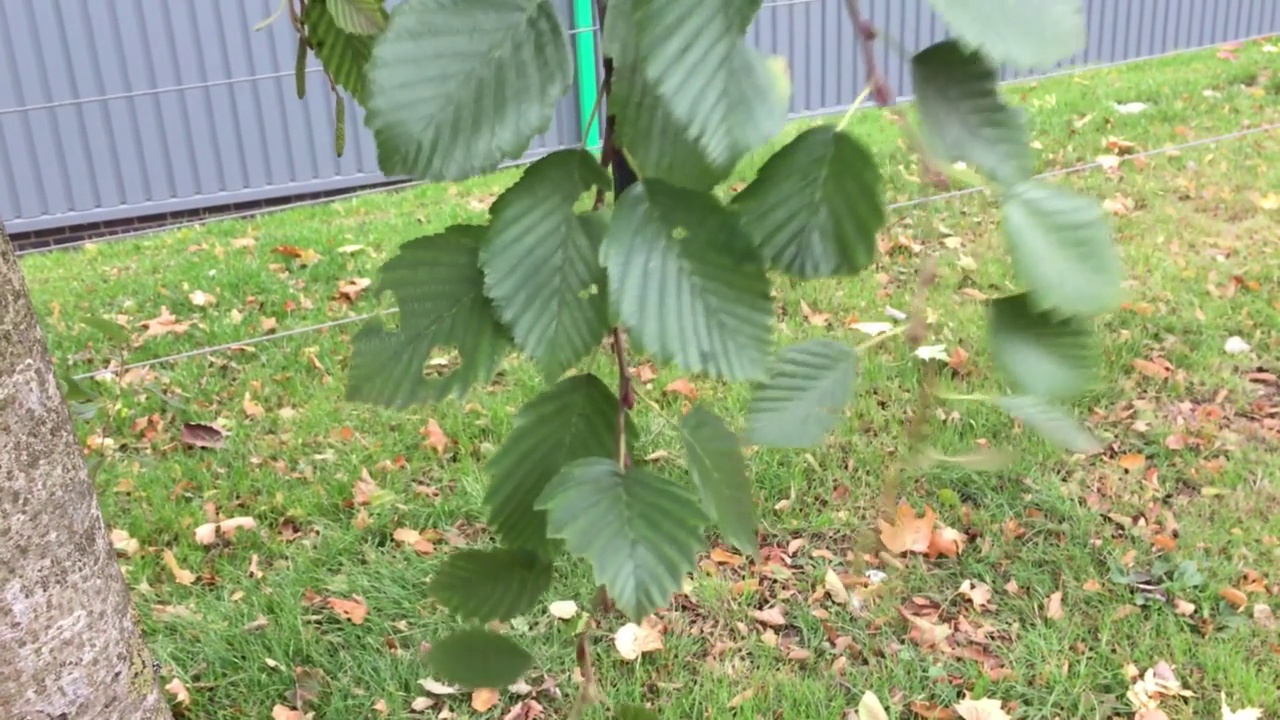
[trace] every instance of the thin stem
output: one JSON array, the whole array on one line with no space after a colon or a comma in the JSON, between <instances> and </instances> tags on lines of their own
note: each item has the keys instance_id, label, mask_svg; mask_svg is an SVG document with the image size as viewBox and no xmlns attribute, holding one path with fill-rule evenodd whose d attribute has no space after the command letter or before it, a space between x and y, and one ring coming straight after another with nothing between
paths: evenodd
<instances>
[{"instance_id":1,"label":"thin stem","mask_svg":"<svg viewBox=\"0 0 1280 720\"><path fill-rule=\"evenodd\" d=\"M876 335L861 343L855 346L856 350L861 353L887 340L902 334L908 329L909 325L900 325L883 333Z\"/></svg>"},{"instance_id":2,"label":"thin stem","mask_svg":"<svg viewBox=\"0 0 1280 720\"><path fill-rule=\"evenodd\" d=\"M868 84L854 101L845 114L837 126L837 132L844 130L854 113L865 101L872 90L872 85Z\"/></svg>"},{"instance_id":3,"label":"thin stem","mask_svg":"<svg viewBox=\"0 0 1280 720\"><path fill-rule=\"evenodd\" d=\"M949 401L964 402L987 402L991 400L991 396L980 394L958 394L938 391L933 394L937 399Z\"/></svg>"},{"instance_id":4,"label":"thin stem","mask_svg":"<svg viewBox=\"0 0 1280 720\"><path fill-rule=\"evenodd\" d=\"M618 445L618 463L625 471L630 465L627 451L626 432L626 424L628 412L634 407L635 397L626 358L625 335L622 327L614 327L612 333L614 354L617 360L618 374L618 403L617 426L616 430Z\"/></svg>"}]
</instances>

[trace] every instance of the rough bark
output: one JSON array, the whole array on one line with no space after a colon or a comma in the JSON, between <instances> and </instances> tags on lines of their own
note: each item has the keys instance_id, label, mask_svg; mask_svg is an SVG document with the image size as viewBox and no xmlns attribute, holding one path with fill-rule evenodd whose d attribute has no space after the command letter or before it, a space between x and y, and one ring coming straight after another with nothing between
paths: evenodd
<instances>
[{"instance_id":1,"label":"rough bark","mask_svg":"<svg viewBox=\"0 0 1280 720\"><path fill-rule=\"evenodd\" d=\"M171 717L148 652L142 640L126 582L118 566L73 427L47 355L46 345L9 240L0 222L0 718L16 720L159 720Z\"/></svg>"}]
</instances>

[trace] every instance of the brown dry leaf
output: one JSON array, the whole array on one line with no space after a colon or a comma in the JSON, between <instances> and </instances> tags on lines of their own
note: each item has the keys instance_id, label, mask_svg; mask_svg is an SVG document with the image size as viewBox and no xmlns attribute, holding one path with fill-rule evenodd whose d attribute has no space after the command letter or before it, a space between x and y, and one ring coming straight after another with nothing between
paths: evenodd
<instances>
[{"instance_id":1,"label":"brown dry leaf","mask_svg":"<svg viewBox=\"0 0 1280 720\"><path fill-rule=\"evenodd\" d=\"M888 720L888 715L880 701L877 695L870 691L866 691L860 700L856 710L857 716L857 720Z\"/></svg>"},{"instance_id":2,"label":"brown dry leaf","mask_svg":"<svg viewBox=\"0 0 1280 720\"><path fill-rule=\"evenodd\" d=\"M1193 603L1187 601L1180 598L1175 597L1172 601L1175 614L1182 616L1189 616L1195 613L1197 606Z\"/></svg>"},{"instance_id":3,"label":"brown dry leaf","mask_svg":"<svg viewBox=\"0 0 1280 720\"><path fill-rule=\"evenodd\" d=\"M384 716L389 713L389 709L388 704L385 699L380 698L374 702L371 709L379 714Z\"/></svg>"},{"instance_id":4,"label":"brown dry leaf","mask_svg":"<svg viewBox=\"0 0 1280 720\"><path fill-rule=\"evenodd\" d=\"M180 567L172 551L166 548L163 552L163 559L164 563L171 573L178 584L189 586L193 584L197 577L195 574Z\"/></svg>"},{"instance_id":5,"label":"brown dry leaf","mask_svg":"<svg viewBox=\"0 0 1280 720\"><path fill-rule=\"evenodd\" d=\"M1144 468L1146 464L1146 459L1144 455L1136 453L1121 455L1117 460L1118 465L1123 469L1131 472L1140 470Z\"/></svg>"},{"instance_id":6,"label":"brown dry leaf","mask_svg":"<svg viewBox=\"0 0 1280 720\"><path fill-rule=\"evenodd\" d=\"M221 448L224 443L225 433L215 425L195 423L183 423L180 438L183 443L189 446L202 448L215 449Z\"/></svg>"},{"instance_id":7,"label":"brown dry leaf","mask_svg":"<svg viewBox=\"0 0 1280 720\"><path fill-rule=\"evenodd\" d=\"M230 242L231 247L237 249L247 249L254 248L257 243L256 239L252 237L242 237L233 239Z\"/></svg>"},{"instance_id":8,"label":"brown dry leaf","mask_svg":"<svg viewBox=\"0 0 1280 720\"><path fill-rule=\"evenodd\" d=\"M954 709L959 716L965 720L1011 720L1009 715L1002 709L1002 701L991 698L977 700L967 697L955 705Z\"/></svg>"},{"instance_id":9,"label":"brown dry leaf","mask_svg":"<svg viewBox=\"0 0 1280 720\"><path fill-rule=\"evenodd\" d=\"M252 399L250 394L246 392L242 403L243 411L247 418L254 419L261 419L266 414L263 406Z\"/></svg>"},{"instance_id":10,"label":"brown dry leaf","mask_svg":"<svg viewBox=\"0 0 1280 720\"><path fill-rule=\"evenodd\" d=\"M165 690L174 696L175 701L184 706L190 705L190 694L184 683L179 678L175 677L164 686Z\"/></svg>"},{"instance_id":11,"label":"brown dry leaf","mask_svg":"<svg viewBox=\"0 0 1280 720\"><path fill-rule=\"evenodd\" d=\"M680 395L692 401L697 399L698 395L696 387L686 378L679 378L666 385L663 392Z\"/></svg>"},{"instance_id":12,"label":"brown dry leaf","mask_svg":"<svg viewBox=\"0 0 1280 720\"><path fill-rule=\"evenodd\" d=\"M1132 366L1141 373L1150 377L1161 379L1166 379L1170 377L1171 373L1170 369L1165 366L1149 360L1139 358L1132 361Z\"/></svg>"},{"instance_id":13,"label":"brown dry leaf","mask_svg":"<svg viewBox=\"0 0 1280 720\"><path fill-rule=\"evenodd\" d=\"M909 703L908 707L916 716L930 720L954 720L957 716L956 712L950 708L945 708L930 702L918 700Z\"/></svg>"},{"instance_id":14,"label":"brown dry leaf","mask_svg":"<svg viewBox=\"0 0 1280 720\"><path fill-rule=\"evenodd\" d=\"M910 640L924 648L934 647L944 642L953 632L949 626L937 623L925 618L902 612L903 617L912 625L908 635Z\"/></svg>"},{"instance_id":15,"label":"brown dry leaf","mask_svg":"<svg viewBox=\"0 0 1280 720\"><path fill-rule=\"evenodd\" d=\"M1056 621L1064 618L1065 616L1062 605L1063 595L1061 591L1053 592L1046 600L1045 605L1045 614L1048 619Z\"/></svg>"},{"instance_id":16,"label":"brown dry leaf","mask_svg":"<svg viewBox=\"0 0 1280 720\"><path fill-rule=\"evenodd\" d=\"M826 592L832 600L839 604L844 605L849 602L849 593L843 582L834 569L828 566L825 573L824 580L824 588Z\"/></svg>"},{"instance_id":17,"label":"brown dry leaf","mask_svg":"<svg viewBox=\"0 0 1280 720\"><path fill-rule=\"evenodd\" d=\"M363 291L369 287L372 283L371 279L360 277L341 282L338 287L337 294L338 299L351 303L356 302Z\"/></svg>"},{"instance_id":18,"label":"brown dry leaf","mask_svg":"<svg viewBox=\"0 0 1280 720\"><path fill-rule=\"evenodd\" d=\"M634 661L646 652L655 652L663 649L663 639L659 626L650 618L646 618L643 625L629 623L620 628L614 636L614 645L620 656L627 661Z\"/></svg>"},{"instance_id":19,"label":"brown dry leaf","mask_svg":"<svg viewBox=\"0 0 1280 720\"><path fill-rule=\"evenodd\" d=\"M198 307L207 307L216 304L217 300L215 296L206 293L200 290L196 290L188 295L189 302Z\"/></svg>"},{"instance_id":20,"label":"brown dry leaf","mask_svg":"<svg viewBox=\"0 0 1280 720\"><path fill-rule=\"evenodd\" d=\"M195 528L194 533L194 538L197 543L201 545L210 545L216 542L217 537L218 523L205 523Z\"/></svg>"},{"instance_id":21,"label":"brown dry leaf","mask_svg":"<svg viewBox=\"0 0 1280 720\"><path fill-rule=\"evenodd\" d=\"M160 315L153 319L140 322L139 326L147 329L142 338L173 334L183 334L190 328L191 322L179 322L166 306L162 306Z\"/></svg>"},{"instance_id":22,"label":"brown dry leaf","mask_svg":"<svg viewBox=\"0 0 1280 720\"><path fill-rule=\"evenodd\" d=\"M1135 208L1135 200L1117 192L1114 196L1104 199L1102 203L1102 207L1111 214L1120 217L1126 216L1132 213Z\"/></svg>"},{"instance_id":23,"label":"brown dry leaf","mask_svg":"<svg viewBox=\"0 0 1280 720\"><path fill-rule=\"evenodd\" d=\"M276 704L273 708L271 716L272 720L305 720L305 714L301 711L294 709L282 704Z\"/></svg>"},{"instance_id":24,"label":"brown dry leaf","mask_svg":"<svg viewBox=\"0 0 1280 720\"><path fill-rule=\"evenodd\" d=\"M362 596L354 595L351 600L339 598L328 598L327 603L328 607L353 624L358 625L363 623L368 613L368 608Z\"/></svg>"},{"instance_id":25,"label":"brown dry leaf","mask_svg":"<svg viewBox=\"0 0 1280 720\"><path fill-rule=\"evenodd\" d=\"M1160 700L1166 697L1195 697L1194 693L1183 688L1180 682L1176 677L1171 666L1164 661L1159 661L1156 665L1146 671L1142 676L1135 679L1126 696L1137 713L1156 711Z\"/></svg>"},{"instance_id":26,"label":"brown dry leaf","mask_svg":"<svg viewBox=\"0 0 1280 720\"><path fill-rule=\"evenodd\" d=\"M645 384L651 383L656 379L658 374L656 367L653 363L646 362L636 367L633 371L633 377L639 382Z\"/></svg>"},{"instance_id":27,"label":"brown dry leaf","mask_svg":"<svg viewBox=\"0 0 1280 720\"><path fill-rule=\"evenodd\" d=\"M1219 591L1219 596L1221 597L1238 611L1243 609L1248 603L1247 596L1241 591L1232 587L1226 587Z\"/></svg>"},{"instance_id":28,"label":"brown dry leaf","mask_svg":"<svg viewBox=\"0 0 1280 720\"><path fill-rule=\"evenodd\" d=\"M712 561L719 565L726 565L734 567L740 566L746 561L743 557L721 547L715 547L710 551L709 556Z\"/></svg>"},{"instance_id":29,"label":"brown dry leaf","mask_svg":"<svg viewBox=\"0 0 1280 720\"><path fill-rule=\"evenodd\" d=\"M449 446L450 440L435 419L432 418L428 420L427 425L420 430L420 434L427 438L425 445L435 450L437 454L443 456Z\"/></svg>"},{"instance_id":30,"label":"brown dry leaf","mask_svg":"<svg viewBox=\"0 0 1280 720\"><path fill-rule=\"evenodd\" d=\"M753 687L746 690L735 695L728 703L728 707L731 709L739 707L741 704L755 696L756 691Z\"/></svg>"},{"instance_id":31,"label":"brown dry leaf","mask_svg":"<svg viewBox=\"0 0 1280 720\"><path fill-rule=\"evenodd\" d=\"M771 627L781 627L786 625L785 613L782 607L778 606L774 606L763 610L754 610L750 613L754 619L764 625Z\"/></svg>"},{"instance_id":32,"label":"brown dry leaf","mask_svg":"<svg viewBox=\"0 0 1280 720\"><path fill-rule=\"evenodd\" d=\"M368 505L371 501L372 496L380 491L377 485L373 480L367 469L362 467L361 474L361 478L357 480L353 487L353 498L356 505L361 506Z\"/></svg>"},{"instance_id":33,"label":"brown dry leaf","mask_svg":"<svg viewBox=\"0 0 1280 720\"><path fill-rule=\"evenodd\" d=\"M499 702L499 695L498 690L491 688L477 688L472 694L470 703L472 708L476 711L482 713L486 712L494 707Z\"/></svg>"},{"instance_id":34,"label":"brown dry leaf","mask_svg":"<svg viewBox=\"0 0 1280 720\"><path fill-rule=\"evenodd\" d=\"M933 534L933 526L936 520L936 516L933 510L926 505L923 517L917 517L909 504L904 503L898 506L894 525L880 520L880 539L887 549L896 554L911 552L924 553L929 550Z\"/></svg>"},{"instance_id":35,"label":"brown dry leaf","mask_svg":"<svg viewBox=\"0 0 1280 720\"><path fill-rule=\"evenodd\" d=\"M1100 582L1095 579L1091 579L1082 584L1082 589L1087 592L1099 592L1102 588Z\"/></svg>"},{"instance_id":36,"label":"brown dry leaf","mask_svg":"<svg viewBox=\"0 0 1280 720\"><path fill-rule=\"evenodd\" d=\"M964 581L959 589L959 593L969 599L976 610L980 611L991 607L990 602L993 596L993 590L988 584L968 579Z\"/></svg>"},{"instance_id":37,"label":"brown dry leaf","mask_svg":"<svg viewBox=\"0 0 1280 720\"><path fill-rule=\"evenodd\" d=\"M1272 608L1268 605L1260 603L1256 603L1253 608L1252 615L1253 619L1261 628L1270 630L1277 628L1277 623Z\"/></svg>"},{"instance_id":38,"label":"brown dry leaf","mask_svg":"<svg viewBox=\"0 0 1280 720\"><path fill-rule=\"evenodd\" d=\"M826 326L830 321L832 317L832 313L816 312L802 299L800 305L802 314L810 325L817 326Z\"/></svg>"},{"instance_id":39,"label":"brown dry leaf","mask_svg":"<svg viewBox=\"0 0 1280 720\"><path fill-rule=\"evenodd\" d=\"M965 371L968 365L969 353L963 348L957 345L951 350L950 357L948 364L953 370L959 373Z\"/></svg>"},{"instance_id":40,"label":"brown dry leaf","mask_svg":"<svg viewBox=\"0 0 1280 720\"><path fill-rule=\"evenodd\" d=\"M289 245L281 245L274 248L272 252L296 259L301 267L313 264L322 258L317 252L309 248L305 249Z\"/></svg>"},{"instance_id":41,"label":"brown dry leaf","mask_svg":"<svg viewBox=\"0 0 1280 720\"><path fill-rule=\"evenodd\" d=\"M122 529L112 529L109 534L112 545L115 550L126 557L130 557L137 554L141 549L139 541L131 537L129 533Z\"/></svg>"},{"instance_id":42,"label":"brown dry leaf","mask_svg":"<svg viewBox=\"0 0 1280 720\"><path fill-rule=\"evenodd\" d=\"M940 555L953 559L957 558L963 549L965 542L964 534L954 529L944 525L938 525L931 534L928 548L926 554L931 559L935 558Z\"/></svg>"}]
</instances>

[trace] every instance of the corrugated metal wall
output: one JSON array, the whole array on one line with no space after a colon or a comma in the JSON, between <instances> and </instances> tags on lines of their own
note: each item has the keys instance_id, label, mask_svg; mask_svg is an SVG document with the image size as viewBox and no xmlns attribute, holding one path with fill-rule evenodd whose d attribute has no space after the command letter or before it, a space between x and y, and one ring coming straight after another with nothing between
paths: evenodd
<instances>
[{"instance_id":1,"label":"corrugated metal wall","mask_svg":"<svg viewBox=\"0 0 1280 720\"><path fill-rule=\"evenodd\" d=\"M333 104L313 58L306 101L294 96L292 29L284 21L256 34L251 27L275 9L276 0L225 0L180 3L169 0L0 0L0 214L14 233L366 185L385 180L377 170L375 147L355 104L348 105L348 150L341 160L333 156ZM1072 64L1117 62L1280 31L1280 0L1088 0L1089 49ZM763 50L788 57L793 77L795 115L813 114L846 108L862 87L865 73L841 0L767 0L748 37ZM944 26L928 9L927 0L863 0L867 15L907 48L918 49L945 36ZM531 148L532 155L579 142L580 126L575 88L562 100L552 127ZM908 71L894 50L885 42L878 46L887 76L901 97L911 95ZM571 0L555 0L568 28Z\"/></svg>"}]
</instances>

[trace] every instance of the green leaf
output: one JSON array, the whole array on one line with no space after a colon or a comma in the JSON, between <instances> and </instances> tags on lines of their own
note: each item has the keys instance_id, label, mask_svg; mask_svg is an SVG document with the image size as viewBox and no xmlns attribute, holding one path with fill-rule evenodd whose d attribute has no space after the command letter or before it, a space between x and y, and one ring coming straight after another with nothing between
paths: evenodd
<instances>
[{"instance_id":1,"label":"green leaf","mask_svg":"<svg viewBox=\"0 0 1280 720\"><path fill-rule=\"evenodd\" d=\"M374 47L374 37L353 34L345 31L338 25L326 2L307 2L302 17L307 41L324 68L336 84L347 91L361 104L366 103L367 79L366 72Z\"/></svg>"},{"instance_id":2,"label":"green leaf","mask_svg":"<svg viewBox=\"0 0 1280 720\"><path fill-rule=\"evenodd\" d=\"M876 233L885 221L880 172L872 154L853 137L828 125L806 130L768 159L754 180L733 199L732 206L740 212L742 226L749 229L771 265L797 277L808 278L855 274L870 265L876 252Z\"/></svg>"},{"instance_id":3,"label":"green leaf","mask_svg":"<svg viewBox=\"0 0 1280 720\"><path fill-rule=\"evenodd\" d=\"M405 0L394 9L387 31L378 39L369 68L370 94L366 124L376 133L381 169L385 174L404 174L427 180L456 180L491 170L503 161L520 157L535 136L549 127L557 102L571 87L572 69L567 39L550 0Z\"/></svg>"},{"instance_id":4,"label":"green leaf","mask_svg":"<svg viewBox=\"0 0 1280 720\"><path fill-rule=\"evenodd\" d=\"M469 388L492 377L510 345L509 334L496 318L489 299L485 296L478 255L485 228L459 224L436 234L409 241L381 269L377 291L390 290L399 305L399 330L389 330L377 316L365 324L354 339L347 396L349 400L399 408L463 395ZM456 350L461 364L441 376L426 377L426 366L434 351Z\"/></svg>"},{"instance_id":5,"label":"green leaf","mask_svg":"<svg viewBox=\"0 0 1280 720\"><path fill-rule=\"evenodd\" d=\"M585 458L566 465L539 497L537 506L548 511L548 534L565 540L568 551L590 561L597 581L604 584L617 606L635 621L664 605L680 587L684 574L694 569L696 554L705 542L702 531L706 521L695 497L677 483L635 467L624 473L615 459Z\"/></svg>"},{"instance_id":6,"label":"green leaf","mask_svg":"<svg viewBox=\"0 0 1280 720\"><path fill-rule=\"evenodd\" d=\"M1041 309L1053 309L1072 316L1093 316L1109 311L1120 303L1123 274L1118 250L1112 242L1111 232L1098 201L1050 184L1032 180L1020 183L1009 189L1003 199L1003 224L1017 276L1029 287L1034 304Z\"/></svg>"},{"instance_id":7,"label":"green leaf","mask_svg":"<svg viewBox=\"0 0 1280 720\"><path fill-rule=\"evenodd\" d=\"M455 552L438 566L428 588L429 594L462 618L486 622L494 620L506 621L530 609L549 588L553 576L551 564L537 554L528 550L496 548L484 550L471 549Z\"/></svg>"},{"instance_id":8,"label":"green leaf","mask_svg":"<svg viewBox=\"0 0 1280 720\"><path fill-rule=\"evenodd\" d=\"M917 106L920 116L923 135L931 154L948 164L961 161L972 165L998 183L1009 185L1032 177L1034 164L1029 145L1030 138L1022 110L1005 104L999 95L997 71L978 52L967 50L953 39L932 45L914 56L912 66Z\"/></svg>"},{"instance_id":9,"label":"green leaf","mask_svg":"<svg viewBox=\"0 0 1280 720\"><path fill-rule=\"evenodd\" d=\"M610 179L590 153L577 149L557 151L537 161L492 206L489 239L480 255L487 291L503 321L510 326L517 345L535 359L546 375L554 379L595 348L609 327L605 272L598 261L600 244L607 226L599 215L576 216L573 203L594 186L606 187Z\"/></svg>"},{"instance_id":10,"label":"green leaf","mask_svg":"<svg viewBox=\"0 0 1280 720\"><path fill-rule=\"evenodd\" d=\"M732 168L743 155L769 141L782 129L788 105L766 57L745 42L745 32L760 5L760 0L618 0L610 3L605 28L605 51L614 58L616 74L622 81L619 125L629 151L635 143L641 167L655 163L664 171L655 176L677 183L673 170L697 160L715 176ZM688 154L662 161L658 139L683 138L676 147L682 150L691 144L701 148L700 158ZM661 118L660 129L651 129L645 122ZM702 189L701 175L693 186ZM642 103L657 103L651 110Z\"/></svg>"},{"instance_id":11,"label":"green leaf","mask_svg":"<svg viewBox=\"0 0 1280 720\"><path fill-rule=\"evenodd\" d=\"M582 374L566 378L522 407L516 417L514 428L495 454L488 461L486 469L492 479L484 501L489 510L489 525L505 545L545 553L548 549L546 513L534 507L538 497L566 464L587 457L617 458L618 399L596 375Z\"/></svg>"},{"instance_id":12,"label":"green leaf","mask_svg":"<svg viewBox=\"0 0 1280 720\"><path fill-rule=\"evenodd\" d=\"M337 26L345 32L357 35L375 35L385 30L387 23L387 14L383 6L385 0L323 0L328 6L329 12Z\"/></svg>"},{"instance_id":13,"label":"green leaf","mask_svg":"<svg viewBox=\"0 0 1280 720\"><path fill-rule=\"evenodd\" d=\"M63 394L65 399L73 403L89 403L95 400L97 396L92 389L87 387L73 376L68 369L63 369L56 372L57 379L61 381L64 386Z\"/></svg>"},{"instance_id":14,"label":"green leaf","mask_svg":"<svg viewBox=\"0 0 1280 720\"><path fill-rule=\"evenodd\" d=\"M1077 318L1058 317L1051 313L1036 311L1027 292L993 300L990 304L989 311L992 350L996 366L1010 377L1020 393L1048 398L1064 398L1077 395L1092 382L1095 349L1092 334L1086 324Z\"/></svg>"},{"instance_id":15,"label":"green leaf","mask_svg":"<svg viewBox=\"0 0 1280 720\"><path fill-rule=\"evenodd\" d=\"M1103 449L1101 443L1073 417L1070 412L1044 399L1031 396L1009 396L996 399L997 404L1008 413L1039 433L1051 442L1073 452L1087 455L1099 452Z\"/></svg>"},{"instance_id":16,"label":"green leaf","mask_svg":"<svg viewBox=\"0 0 1280 720\"><path fill-rule=\"evenodd\" d=\"M843 409L851 400L857 367L856 356L852 348L830 340L814 339L790 346L782 351L768 380L756 387L749 407L745 436L750 443L782 448L804 448L819 444L842 417Z\"/></svg>"},{"instance_id":17,"label":"green leaf","mask_svg":"<svg viewBox=\"0 0 1280 720\"><path fill-rule=\"evenodd\" d=\"M108 320L95 316L85 316L81 318L81 322L88 327L102 334L112 341L119 343L128 343L130 340L130 334L128 329L116 322Z\"/></svg>"},{"instance_id":18,"label":"green leaf","mask_svg":"<svg viewBox=\"0 0 1280 720\"><path fill-rule=\"evenodd\" d=\"M745 553L756 554L758 549L757 520L752 491L739 439L715 413L696 404L681 420L681 433L691 473L701 495L703 508L711 518L715 520L727 540Z\"/></svg>"},{"instance_id":19,"label":"green leaf","mask_svg":"<svg viewBox=\"0 0 1280 720\"><path fill-rule=\"evenodd\" d=\"M688 372L703 372L730 380L753 379L762 376L767 366L774 320L769 281L760 255L735 217L709 193L677 187L658 180L647 180L630 187L618 201L601 251L609 278L609 296L618 315L641 345L662 360L672 360Z\"/></svg>"},{"instance_id":20,"label":"green leaf","mask_svg":"<svg viewBox=\"0 0 1280 720\"><path fill-rule=\"evenodd\" d=\"M1082 0L931 0L935 10L961 40L980 49L997 63L1007 63L1020 68L1045 67L1070 57L1084 48L1086 43L1086 28Z\"/></svg>"},{"instance_id":21,"label":"green leaf","mask_svg":"<svg viewBox=\"0 0 1280 720\"><path fill-rule=\"evenodd\" d=\"M629 704L621 706L615 711L614 716L617 720L659 720L659 716L652 711L640 705Z\"/></svg>"},{"instance_id":22,"label":"green leaf","mask_svg":"<svg viewBox=\"0 0 1280 720\"><path fill-rule=\"evenodd\" d=\"M533 658L524 648L505 636L479 628L472 628L459 631L434 642L426 655L426 661L436 676L443 681L470 688L501 688L514 683L532 664Z\"/></svg>"}]
</instances>

